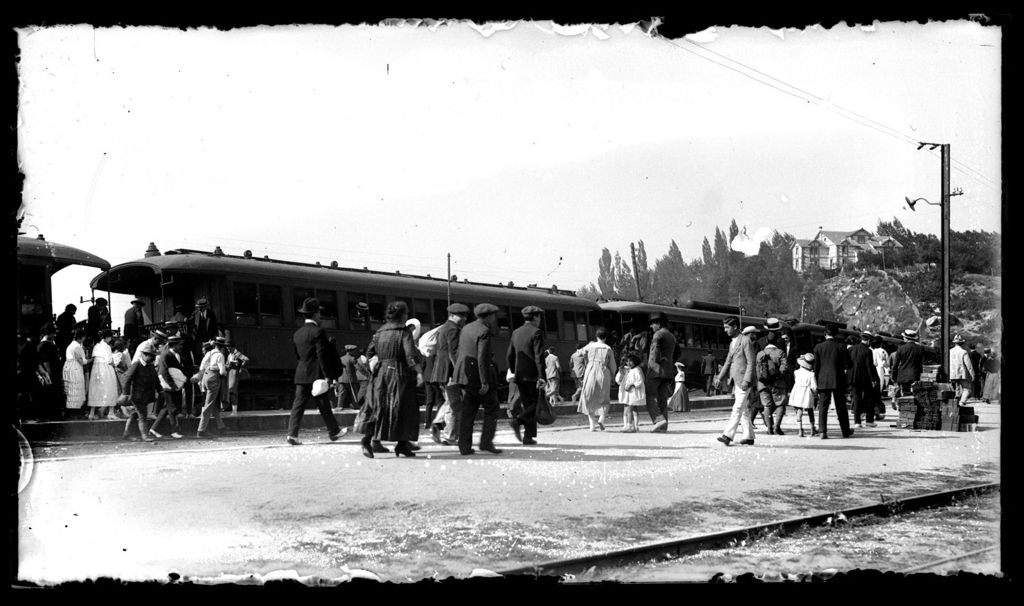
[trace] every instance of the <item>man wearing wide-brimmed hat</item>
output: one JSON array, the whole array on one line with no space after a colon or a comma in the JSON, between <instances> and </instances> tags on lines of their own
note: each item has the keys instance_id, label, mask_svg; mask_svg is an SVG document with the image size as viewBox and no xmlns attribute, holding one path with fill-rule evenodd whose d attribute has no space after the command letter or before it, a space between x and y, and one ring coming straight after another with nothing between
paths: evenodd
<instances>
[{"instance_id":1,"label":"man wearing wide-brimmed hat","mask_svg":"<svg viewBox=\"0 0 1024 606\"><path fill-rule=\"evenodd\" d=\"M904 329L902 336L904 342L896 351L894 355L890 375L900 388L901 395L907 396L912 395L911 386L914 382L918 381L923 371L923 349L918 342L919 338L916 330Z\"/></svg>"},{"instance_id":2,"label":"man wearing wide-brimmed hat","mask_svg":"<svg viewBox=\"0 0 1024 606\"><path fill-rule=\"evenodd\" d=\"M145 324L144 314L142 308L146 303L138 298L134 298L131 302L130 307L126 310L124 318L123 333L124 338L130 343L140 337L140 327Z\"/></svg>"},{"instance_id":3,"label":"man wearing wide-brimmed hat","mask_svg":"<svg viewBox=\"0 0 1024 606\"><path fill-rule=\"evenodd\" d=\"M789 363L786 354L778 345L782 327L778 319L769 317L763 327L766 332L766 346L756 355L757 381L757 393L761 403L765 410L765 421L769 435L785 435L780 426L786 410L789 393L786 376L790 372Z\"/></svg>"},{"instance_id":4,"label":"man wearing wide-brimmed hat","mask_svg":"<svg viewBox=\"0 0 1024 606\"><path fill-rule=\"evenodd\" d=\"M652 333L645 380L646 384L647 409L654 426L651 431L661 433L667 432L668 422L668 401L674 387L676 348L676 339L668 327L667 316L662 312L654 312L648 317Z\"/></svg>"},{"instance_id":5,"label":"man wearing wide-brimmed hat","mask_svg":"<svg viewBox=\"0 0 1024 606\"><path fill-rule=\"evenodd\" d=\"M949 379L956 390L957 397L961 406L965 405L972 391L972 384L975 378L972 362L969 353L963 346L965 340L959 333L952 338L953 345L949 353Z\"/></svg>"},{"instance_id":6,"label":"man wearing wide-brimmed hat","mask_svg":"<svg viewBox=\"0 0 1024 606\"><path fill-rule=\"evenodd\" d=\"M851 394L854 417L854 425L857 429L862 427L861 421L864 416L867 427L876 427L875 416L877 400L880 396L880 385L881 379L878 375L873 352L869 346L874 336L871 332L862 332L858 343L849 348L851 367L849 373L849 379L852 390Z\"/></svg>"},{"instance_id":7,"label":"man wearing wide-brimmed hat","mask_svg":"<svg viewBox=\"0 0 1024 606\"><path fill-rule=\"evenodd\" d=\"M328 430L328 436L331 441L335 441L350 431L349 427L341 428L334 416L326 392L313 396L313 383L319 380L334 381L340 376L342 371L340 359L334 346L330 343L325 329L320 326L318 322L322 308L317 298L310 297L305 299L297 312L305 318L304 323L294 334L293 339L297 360L296 370L294 375L295 395L290 415L286 440L290 445L300 445L298 435L307 402L312 397Z\"/></svg>"}]
</instances>

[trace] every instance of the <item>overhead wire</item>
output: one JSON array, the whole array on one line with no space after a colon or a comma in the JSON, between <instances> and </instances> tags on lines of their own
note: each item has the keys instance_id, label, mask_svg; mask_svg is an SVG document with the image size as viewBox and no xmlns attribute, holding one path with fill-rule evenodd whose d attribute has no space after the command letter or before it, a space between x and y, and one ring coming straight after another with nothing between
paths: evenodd
<instances>
[{"instance_id":1,"label":"overhead wire","mask_svg":"<svg viewBox=\"0 0 1024 606\"><path fill-rule=\"evenodd\" d=\"M839 116L905 143L919 145L919 140L896 129L842 106L826 100L819 96L732 58L683 37L685 42L705 52L710 53L781 84L793 91L781 88L734 67L715 60L685 47L672 40L668 40L672 45L709 62L740 74L759 83L786 94L823 107ZM998 187L995 182L976 169L957 159L951 159L951 164L965 175L998 192Z\"/></svg>"}]
</instances>

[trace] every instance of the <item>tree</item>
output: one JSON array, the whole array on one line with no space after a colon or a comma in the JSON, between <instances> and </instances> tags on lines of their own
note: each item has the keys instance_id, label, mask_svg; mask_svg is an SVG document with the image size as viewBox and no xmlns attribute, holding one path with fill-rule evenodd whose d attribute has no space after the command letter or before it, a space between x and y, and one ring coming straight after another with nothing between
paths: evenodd
<instances>
[{"instance_id":1,"label":"tree","mask_svg":"<svg viewBox=\"0 0 1024 606\"><path fill-rule=\"evenodd\" d=\"M714 255L713 253L714 264L721 267L728 264L729 260L729 241L727 241L724 233L717 227L716 227L714 239Z\"/></svg>"},{"instance_id":2,"label":"tree","mask_svg":"<svg viewBox=\"0 0 1024 606\"><path fill-rule=\"evenodd\" d=\"M615 294L615 277L612 262L612 257L608 248L603 248L599 263L598 289L601 295L612 298Z\"/></svg>"},{"instance_id":3,"label":"tree","mask_svg":"<svg viewBox=\"0 0 1024 606\"><path fill-rule=\"evenodd\" d=\"M636 277L640 285L641 295L648 301L647 295L651 288L652 277L651 272L648 266L648 259L643 240L640 240L637 245L636 254Z\"/></svg>"},{"instance_id":4,"label":"tree","mask_svg":"<svg viewBox=\"0 0 1024 606\"><path fill-rule=\"evenodd\" d=\"M635 282L633 278L633 273L629 265L624 262L618 251L614 255L614 263L615 293L617 298L632 300L636 298Z\"/></svg>"},{"instance_id":5,"label":"tree","mask_svg":"<svg viewBox=\"0 0 1024 606\"><path fill-rule=\"evenodd\" d=\"M714 259L712 250L711 246L707 237L705 236L703 240L702 247L702 253L703 263L708 266L712 264Z\"/></svg>"}]
</instances>

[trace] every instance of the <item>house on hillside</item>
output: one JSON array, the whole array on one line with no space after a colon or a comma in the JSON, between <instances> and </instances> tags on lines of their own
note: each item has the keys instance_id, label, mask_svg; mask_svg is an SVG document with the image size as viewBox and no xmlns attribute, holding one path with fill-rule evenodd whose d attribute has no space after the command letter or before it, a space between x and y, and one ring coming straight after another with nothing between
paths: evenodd
<instances>
[{"instance_id":1,"label":"house on hillside","mask_svg":"<svg viewBox=\"0 0 1024 606\"><path fill-rule=\"evenodd\" d=\"M797 271L805 271L813 266L825 269L835 269L847 264L855 264L860 254L864 252L885 254L904 247L891 236L877 237L866 230L861 228L851 232L819 230L812 240L796 239L792 248L793 269Z\"/></svg>"}]
</instances>

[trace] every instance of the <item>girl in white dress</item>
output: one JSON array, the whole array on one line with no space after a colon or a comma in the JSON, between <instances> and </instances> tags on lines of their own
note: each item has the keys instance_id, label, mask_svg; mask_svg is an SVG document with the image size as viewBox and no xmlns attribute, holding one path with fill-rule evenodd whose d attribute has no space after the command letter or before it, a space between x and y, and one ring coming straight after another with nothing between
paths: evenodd
<instances>
[{"instance_id":1,"label":"girl in white dress","mask_svg":"<svg viewBox=\"0 0 1024 606\"><path fill-rule=\"evenodd\" d=\"M640 360L637 355L630 353L625 356L625 366L617 379L620 386L619 400L624 404L623 415L623 433L638 433L639 417L638 407L647 405L644 375L640 367Z\"/></svg>"},{"instance_id":2,"label":"girl in white dress","mask_svg":"<svg viewBox=\"0 0 1024 606\"><path fill-rule=\"evenodd\" d=\"M73 335L73 340L68 346L65 353L65 361L62 373L66 396L66 407L70 409L81 409L85 402L87 393L86 389L84 368L88 361L85 355L83 344L86 335L84 328L77 328Z\"/></svg>"},{"instance_id":3,"label":"girl in white dress","mask_svg":"<svg viewBox=\"0 0 1024 606\"><path fill-rule=\"evenodd\" d=\"M587 415L591 431L596 431L595 421L600 430L604 430L604 419L607 411L610 406L610 397L611 383L618 367L611 349L605 342L608 333L603 327L596 330L596 341L587 344L584 350L586 356L587 364L584 374L583 385L578 407L579 412Z\"/></svg>"},{"instance_id":4,"label":"girl in white dress","mask_svg":"<svg viewBox=\"0 0 1024 606\"><path fill-rule=\"evenodd\" d=\"M798 411L799 429L799 437L806 437L803 426L803 411L806 410L811 426L812 431L811 436L817 435L814 412L817 393L817 386L813 370L814 353L807 353L797 359L798 367L794 373L794 385L790 393L788 404L795 407Z\"/></svg>"},{"instance_id":5,"label":"girl in white dress","mask_svg":"<svg viewBox=\"0 0 1024 606\"><path fill-rule=\"evenodd\" d=\"M113 410L119 394L119 386L114 365L113 354L110 344L112 340L112 333L105 329L98 332L99 340L93 348L92 353L92 367L88 390L88 405L90 409L89 419L94 419L96 414L101 418L106 417L116 419Z\"/></svg>"}]
</instances>

